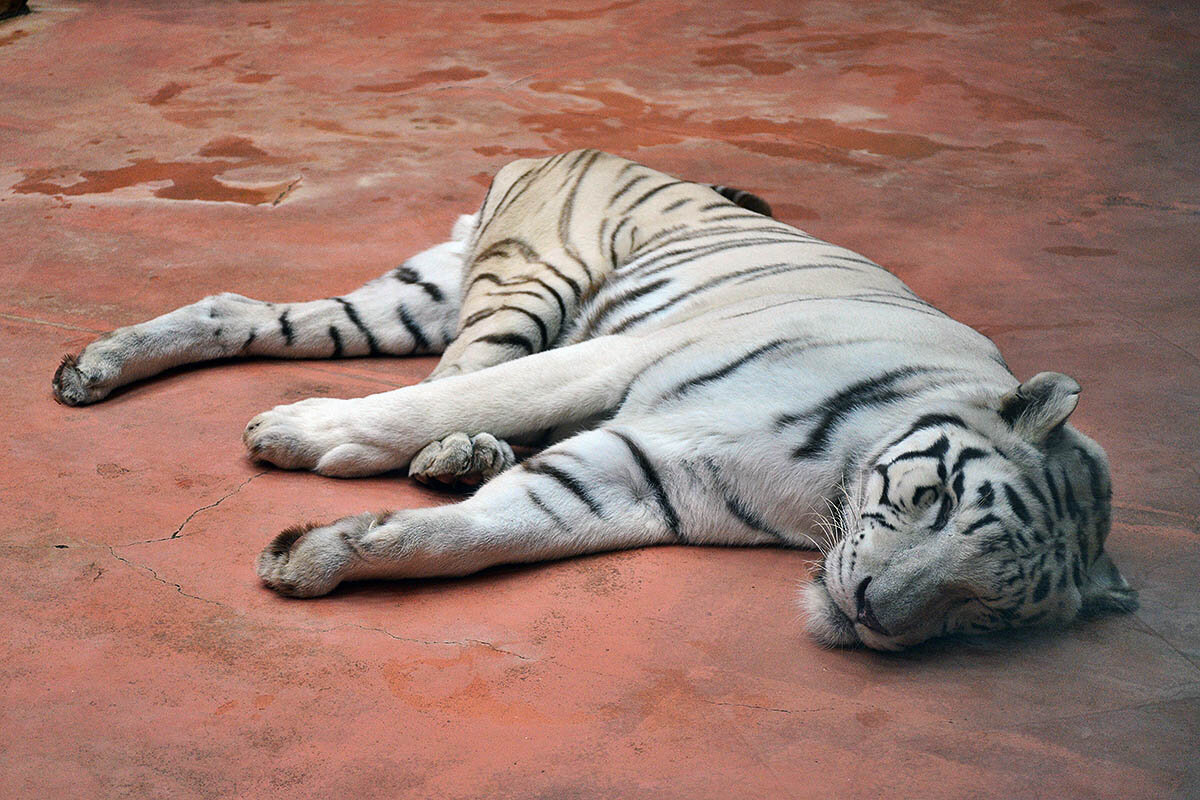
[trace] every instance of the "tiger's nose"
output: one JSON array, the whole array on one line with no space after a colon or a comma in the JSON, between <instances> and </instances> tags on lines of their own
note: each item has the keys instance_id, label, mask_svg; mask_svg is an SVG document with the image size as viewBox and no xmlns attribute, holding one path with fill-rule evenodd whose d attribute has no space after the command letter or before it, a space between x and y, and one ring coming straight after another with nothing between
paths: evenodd
<instances>
[{"instance_id":1,"label":"tiger's nose","mask_svg":"<svg viewBox=\"0 0 1200 800\"><path fill-rule=\"evenodd\" d=\"M861 581L855 592L856 606L856 621L875 633L885 636L890 636L889 632L877 619L869 601L866 597L867 588L873 578L869 576Z\"/></svg>"}]
</instances>

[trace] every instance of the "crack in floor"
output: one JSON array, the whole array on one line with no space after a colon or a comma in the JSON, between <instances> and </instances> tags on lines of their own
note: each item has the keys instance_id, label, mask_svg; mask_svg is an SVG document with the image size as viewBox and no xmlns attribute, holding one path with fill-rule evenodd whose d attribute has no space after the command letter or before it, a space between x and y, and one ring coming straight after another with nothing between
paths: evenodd
<instances>
[{"instance_id":1,"label":"crack in floor","mask_svg":"<svg viewBox=\"0 0 1200 800\"><path fill-rule=\"evenodd\" d=\"M716 701L699 698L695 698L709 705L722 706L730 706L771 712L792 714L799 713L810 713L824 711L836 711L837 709L831 706L793 709L777 707L773 707L751 704L726 701Z\"/></svg>"},{"instance_id":2,"label":"crack in floor","mask_svg":"<svg viewBox=\"0 0 1200 800\"><path fill-rule=\"evenodd\" d=\"M214 605L236 614L241 615L238 611L220 602L185 592L180 584L169 581L161 577L152 567L129 560L117 553L113 544L104 546L114 558L134 568L148 572L154 580L164 585L172 587L182 596Z\"/></svg>"},{"instance_id":3,"label":"crack in floor","mask_svg":"<svg viewBox=\"0 0 1200 800\"><path fill-rule=\"evenodd\" d=\"M0 312L0 319L5 319L11 321L47 326L67 330L91 333L98 335L105 331L96 329L78 326L67 323L22 316L4 312Z\"/></svg>"},{"instance_id":4,"label":"crack in floor","mask_svg":"<svg viewBox=\"0 0 1200 800\"><path fill-rule=\"evenodd\" d=\"M284 625L258 620L251 620L266 628L307 633L324 633L340 629L353 628L365 631L380 633L394 640L431 646L474 647L484 647L493 651L525 661L535 661L539 659L505 649L485 640L470 638L455 640L434 640L401 636L383 628L353 623L346 623L326 628L317 628L300 625ZM107 549L112 557L125 564L148 573L153 580L166 586L172 587L179 595L219 607L240 618L249 619L244 611L212 599L193 594L183 590L181 584L163 578L151 566L130 560L116 552L116 548L124 545L101 545Z\"/></svg>"},{"instance_id":5,"label":"crack in floor","mask_svg":"<svg viewBox=\"0 0 1200 800\"><path fill-rule=\"evenodd\" d=\"M249 483L266 474L270 470L263 470L249 477L232 490L218 499L214 502L196 509L188 515L186 519L168 536L151 539L128 542L116 545L116 547L124 547L173 540L181 537L183 530L193 518L202 512L219 506L226 500L242 491Z\"/></svg>"}]
</instances>

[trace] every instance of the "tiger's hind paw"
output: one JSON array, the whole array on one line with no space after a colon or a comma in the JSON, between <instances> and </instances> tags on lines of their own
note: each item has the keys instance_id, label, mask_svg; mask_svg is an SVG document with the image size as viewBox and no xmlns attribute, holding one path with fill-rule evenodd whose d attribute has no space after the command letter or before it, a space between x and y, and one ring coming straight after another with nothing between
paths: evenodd
<instances>
[{"instance_id":1,"label":"tiger's hind paw","mask_svg":"<svg viewBox=\"0 0 1200 800\"><path fill-rule=\"evenodd\" d=\"M293 526L276 536L260 554L256 563L256 572L264 584L278 593L294 597L314 597L330 593L341 581L358 577L368 566L361 544L362 538L388 517L384 514L363 514L343 518L326 525L312 523Z\"/></svg>"},{"instance_id":2,"label":"tiger's hind paw","mask_svg":"<svg viewBox=\"0 0 1200 800\"><path fill-rule=\"evenodd\" d=\"M52 381L53 394L57 402L70 406L82 406L100 401L108 395L112 387L107 385L79 364L84 357L84 353L79 356L65 355L54 374Z\"/></svg>"},{"instance_id":3,"label":"tiger's hind paw","mask_svg":"<svg viewBox=\"0 0 1200 800\"><path fill-rule=\"evenodd\" d=\"M511 448L507 443L487 433L480 433L473 436L460 432L429 444L410 462L409 475L417 481L430 485L463 486L474 486L485 482L514 464L515 457Z\"/></svg>"}]
</instances>

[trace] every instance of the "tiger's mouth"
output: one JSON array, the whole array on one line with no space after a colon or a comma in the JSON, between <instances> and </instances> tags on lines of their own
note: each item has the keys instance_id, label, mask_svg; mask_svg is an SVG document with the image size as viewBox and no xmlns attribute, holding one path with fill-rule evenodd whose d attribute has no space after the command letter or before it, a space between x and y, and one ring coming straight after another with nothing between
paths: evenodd
<instances>
[{"instance_id":1,"label":"tiger's mouth","mask_svg":"<svg viewBox=\"0 0 1200 800\"><path fill-rule=\"evenodd\" d=\"M818 577L804 586L801 593L800 604L805 614L805 622L808 632L821 644L831 647L850 647L864 644L857 631L854 622L832 598L822 578Z\"/></svg>"}]
</instances>

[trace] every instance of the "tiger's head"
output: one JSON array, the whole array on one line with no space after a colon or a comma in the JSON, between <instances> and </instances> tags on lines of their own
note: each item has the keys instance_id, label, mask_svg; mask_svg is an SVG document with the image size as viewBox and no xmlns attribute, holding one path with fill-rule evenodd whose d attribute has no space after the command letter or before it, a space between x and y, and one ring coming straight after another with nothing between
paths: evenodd
<instances>
[{"instance_id":1,"label":"tiger's head","mask_svg":"<svg viewBox=\"0 0 1200 800\"><path fill-rule=\"evenodd\" d=\"M1080 616L1136 609L1137 597L1102 548L1109 529L1111 488L1107 458L1097 444L1064 423L1076 405L1079 387L1073 379L1057 373L1041 373L997 400L949 405L908 421L867 458L841 514L841 537L826 554L819 576L802 591L809 631L822 643L837 646L860 644L879 650L897 650L945 633L976 633L1028 625L1063 625Z\"/></svg>"}]
</instances>

